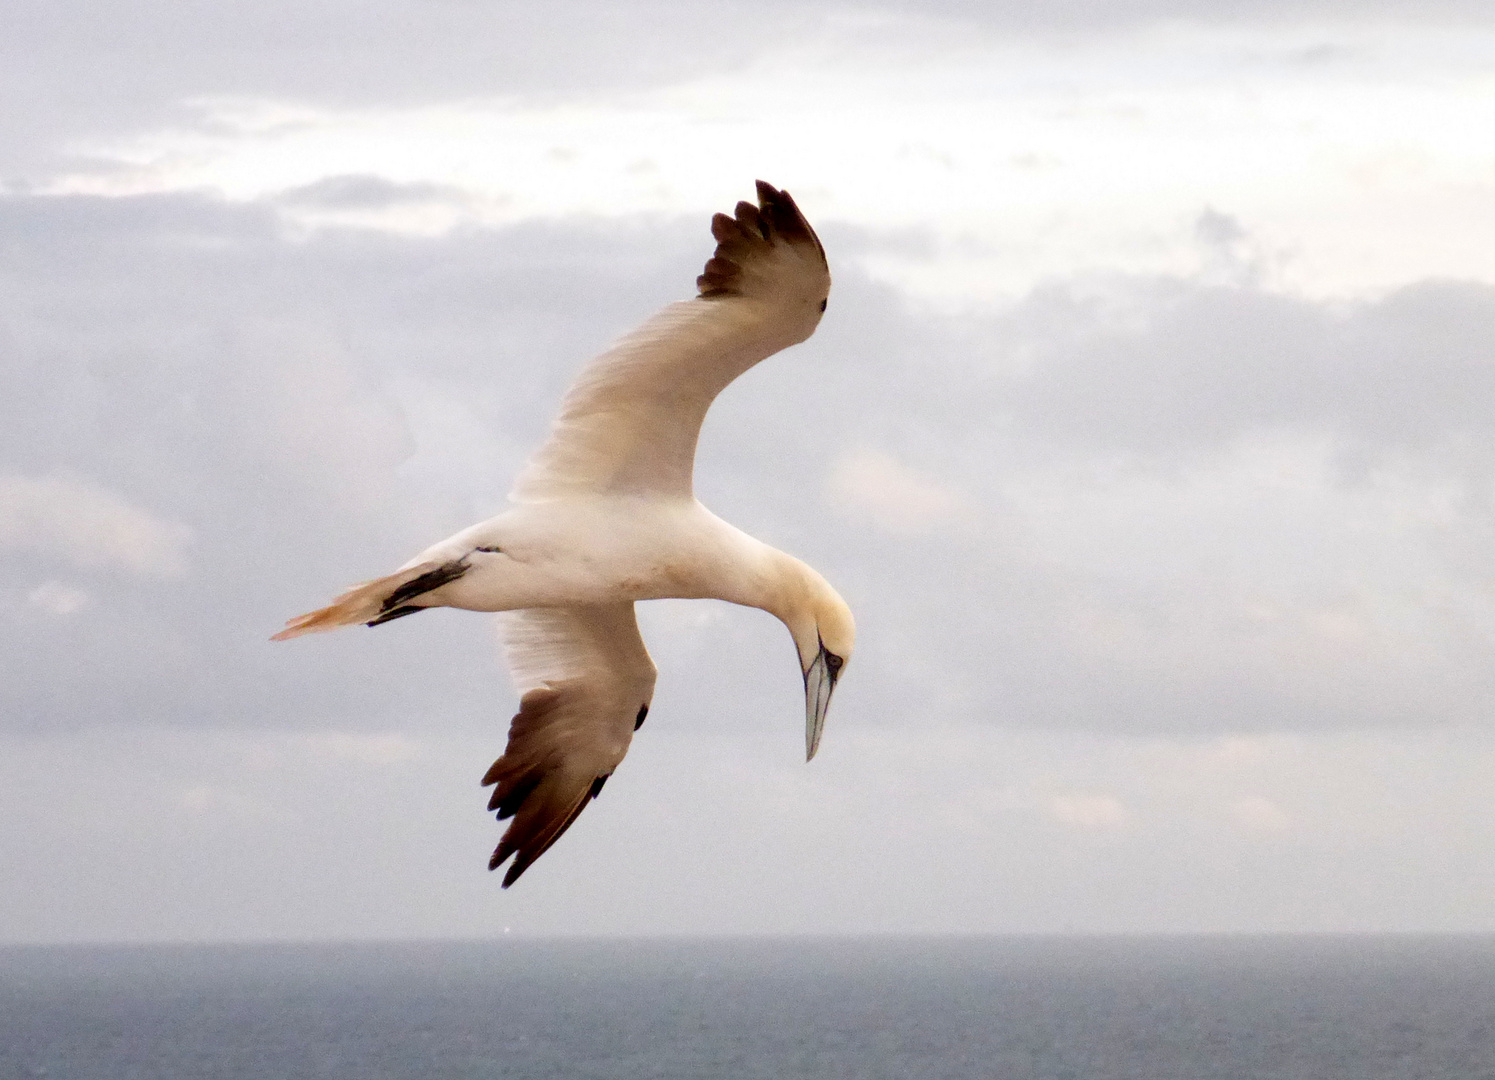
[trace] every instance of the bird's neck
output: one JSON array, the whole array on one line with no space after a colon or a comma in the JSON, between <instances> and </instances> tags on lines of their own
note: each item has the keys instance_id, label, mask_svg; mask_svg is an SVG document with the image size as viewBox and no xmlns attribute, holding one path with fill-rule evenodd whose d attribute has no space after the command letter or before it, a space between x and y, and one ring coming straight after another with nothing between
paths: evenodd
<instances>
[{"instance_id":1,"label":"bird's neck","mask_svg":"<svg viewBox=\"0 0 1495 1080\"><path fill-rule=\"evenodd\" d=\"M696 511L708 523L707 530L712 536L710 547L717 552L711 561L713 570L726 571L720 576L713 575L705 593L730 602L763 610L783 620L801 605L807 593L809 578L816 575L805 564L727 523L696 502Z\"/></svg>"},{"instance_id":2,"label":"bird's neck","mask_svg":"<svg viewBox=\"0 0 1495 1080\"><path fill-rule=\"evenodd\" d=\"M776 616L792 633L803 667L812 662L819 649L819 631L816 613L820 609L825 593L834 593L828 584L817 572L801 561L776 549L763 545L764 549L760 599L754 605Z\"/></svg>"}]
</instances>

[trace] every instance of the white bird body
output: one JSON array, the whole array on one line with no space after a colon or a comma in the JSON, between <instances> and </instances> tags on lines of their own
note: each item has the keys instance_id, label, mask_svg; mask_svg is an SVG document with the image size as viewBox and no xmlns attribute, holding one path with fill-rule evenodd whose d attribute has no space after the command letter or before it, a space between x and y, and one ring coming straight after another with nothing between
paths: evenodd
<instances>
[{"instance_id":1,"label":"white bird body","mask_svg":"<svg viewBox=\"0 0 1495 1080\"><path fill-rule=\"evenodd\" d=\"M669 598L715 598L768 610L778 552L715 516L695 499L658 499L629 495L563 498L537 503L522 503L493 518L462 531L424 551L401 569L467 558L471 568L460 577L421 596L421 606L444 606L487 612Z\"/></svg>"},{"instance_id":2,"label":"white bird body","mask_svg":"<svg viewBox=\"0 0 1495 1080\"><path fill-rule=\"evenodd\" d=\"M815 570L717 518L694 498L692 479L697 438L710 402L738 375L769 355L811 336L824 310L830 281L821 244L789 195L759 182L759 206L739 202L734 218L718 213L711 224L718 247L698 281L699 297L668 306L587 366L566 394L549 438L517 479L508 511L433 545L392 574L350 589L327 607L290 620L276 640L357 623L375 625L434 606L502 613L505 646L521 701L505 752L483 779L496 787L488 808L514 820L490 860L490 869L515 856L503 883L507 887L565 831L620 763L651 702L656 672L637 630L633 602L661 598L714 598L766 610L785 622L795 641L805 681L807 758L817 749L829 698L853 644L854 624L845 603Z\"/></svg>"}]
</instances>

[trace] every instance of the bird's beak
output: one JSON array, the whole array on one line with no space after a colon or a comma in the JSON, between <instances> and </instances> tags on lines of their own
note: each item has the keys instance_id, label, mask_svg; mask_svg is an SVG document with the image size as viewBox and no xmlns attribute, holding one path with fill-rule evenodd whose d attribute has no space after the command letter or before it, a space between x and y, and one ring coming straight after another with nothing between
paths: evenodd
<instances>
[{"instance_id":1,"label":"bird's beak","mask_svg":"<svg viewBox=\"0 0 1495 1080\"><path fill-rule=\"evenodd\" d=\"M822 644L816 657L804 674L806 694L806 743L807 761L812 760L818 749L830 700L839 672L828 663L828 652Z\"/></svg>"}]
</instances>

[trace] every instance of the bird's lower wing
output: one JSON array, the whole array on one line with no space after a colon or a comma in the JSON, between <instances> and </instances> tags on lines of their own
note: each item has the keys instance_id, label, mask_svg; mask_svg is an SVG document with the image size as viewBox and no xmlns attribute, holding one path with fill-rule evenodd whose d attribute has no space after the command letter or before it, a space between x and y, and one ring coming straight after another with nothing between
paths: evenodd
<instances>
[{"instance_id":1,"label":"bird's lower wing","mask_svg":"<svg viewBox=\"0 0 1495 1080\"><path fill-rule=\"evenodd\" d=\"M693 462L700 426L714 398L736 377L761 360L811 335L817 325L831 283L822 247L790 195L759 182L759 205L739 202L734 216L717 214L711 224L718 246L698 280L698 298L669 305L588 365L569 388L550 436L519 478L511 497L525 501L584 494L691 495Z\"/></svg>"},{"instance_id":2,"label":"bird's lower wing","mask_svg":"<svg viewBox=\"0 0 1495 1080\"><path fill-rule=\"evenodd\" d=\"M593 798L623 758L652 697L656 671L639 634L632 603L583 607L526 609L500 615L502 635L521 704L511 723L507 748L483 778L483 785L495 787L488 806L502 820L513 818L489 862L492 870L514 857L502 883L506 889L559 838Z\"/></svg>"}]
</instances>

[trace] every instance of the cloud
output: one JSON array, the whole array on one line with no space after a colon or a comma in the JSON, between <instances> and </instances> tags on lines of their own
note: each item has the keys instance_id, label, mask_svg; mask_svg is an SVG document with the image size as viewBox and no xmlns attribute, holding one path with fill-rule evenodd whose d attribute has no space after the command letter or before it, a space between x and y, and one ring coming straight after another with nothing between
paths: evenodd
<instances>
[{"instance_id":1,"label":"cloud","mask_svg":"<svg viewBox=\"0 0 1495 1080\"><path fill-rule=\"evenodd\" d=\"M836 301L816 337L749 373L722 396L703 432L697 480L704 501L729 520L817 565L850 601L859 621L858 653L837 697L838 714L896 727L932 715L1006 726L1136 732L1222 732L1483 723L1495 705L1485 654L1495 622L1495 581L1484 554L1495 531L1495 419L1482 343L1495 328L1495 290L1435 280L1350 305L1279 296L1255 281L1123 276L1058 280L1007 305L946 316L838 264ZM538 223L421 238L330 228L305 238L284 235L266 208L177 197L0 199L12 242L0 259L0 445L32 509L7 519L8 535L54 536L0 552L0 639L24 676L0 688L0 713L11 727L162 723L386 730L510 713L505 680L483 621L452 612L280 647L263 642L284 620L494 510L580 363L660 304L688 293L707 244L701 220ZM708 620L644 616L672 711L713 731L795 712L798 684L784 632L764 616L714 607ZM60 509L70 499L134 520L134 561L79 565ZM88 619L60 618L50 581L87 593ZM163 577L174 558L191 574Z\"/></svg>"},{"instance_id":2,"label":"cloud","mask_svg":"<svg viewBox=\"0 0 1495 1080\"><path fill-rule=\"evenodd\" d=\"M0 45L0 94L13 105L0 120L0 153L10 176L40 173L73 154L81 138L192 120L187 103L206 96L264 97L339 105L416 104L481 96L554 96L656 85L739 63L765 48L761 35L722 33L722 28L752 17L757 10L744 3L615 5L567 0L541 8L517 2L432 4L413 0L275 2L232 11L201 3L175 4L149 0L127 16L98 0L72 0L59 4L22 0L8 9L7 33ZM783 8L774 16L783 34L817 21L815 14ZM66 86L90 86L88 94L66 94Z\"/></svg>"},{"instance_id":3,"label":"cloud","mask_svg":"<svg viewBox=\"0 0 1495 1080\"><path fill-rule=\"evenodd\" d=\"M1400 450L1428 453L1495 434L1495 368L1483 346L1495 324L1495 288L1475 282L1425 281L1354 303L1318 302L1269 292L1250 286L1206 287L1185 279L1123 279L1040 288L991 325L983 368L972 388L969 409L993 408L1031 437L1154 455L1223 444L1251 433L1290 430L1322 432L1374 455Z\"/></svg>"},{"instance_id":4,"label":"cloud","mask_svg":"<svg viewBox=\"0 0 1495 1080\"><path fill-rule=\"evenodd\" d=\"M362 174L328 176L309 185L287 190L279 195L277 201L290 205L333 210L374 210L414 203L421 204L462 197L459 189L432 183L396 183L376 175Z\"/></svg>"},{"instance_id":5,"label":"cloud","mask_svg":"<svg viewBox=\"0 0 1495 1080\"><path fill-rule=\"evenodd\" d=\"M869 518L881 527L894 532L916 535L939 531L961 515L966 506L961 495L935 478L908 467L887 453L864 447L845 452L834 461L828 483L830 499L853 516Z\"/></svg>"},{"instance_id":6,"label":"cloud","mask_svg":"<svg viewBox=\"0 0 1495 1080\"><path fill-rule=\"evenodd\" d=\"M1258 796L1244 796L1233 801L1229 807L1230 814L1234 821L1244 829L1256 832L1279 832L1289 827L1293 820L1282 809L1269 799Z\"/></svg>"},{"instance_id":7,"label":"cloud","mask_svg":"<svg viewBox=\"0 0 1495 1080\"><path fill-rule=\"evenodd\" d=\"M38 739L0 738L0 859L26 872L0 877L0 940L281 940L312 937L488 937L511 925L516 935L871 932L1488 931L1495 867L1476 856L1495 840L1489 777L1495 746L1487 732L1325 733L1240 739L1107 738L934 723L881 731L842 715L812 768L796 760L791 730L769 726L708 736L692 718L643 732L603 796L516 889L502 894L484 867L497 830L476 781L502 731L475 718L390 743L386 762L378 733L324 732L372 753L325 753L299 734L197 728L96 730Z\"/></svg>"},{"instance_id":8,"label":"cloud","mask_svg":"<svg viewBox=\"0 0 1495 1080\"><path fill-rule=\"evenodd\" d=\"M0 654L0 865L6 937L256 937L649 931L1488 929L1495 595L1495 402L1488 162L1466 134L1484 116L1492 6L1467 0L1117 0L638 4L317 0L244 5L18 0L0 45ZM515 893L499 895L482 865L496 833L476 780L500 749L514 704L486 618L447 611L278 647L265 640L284 620L495 509L581 362L663 303L687 295L711 244L705 222L760 173L802 195L831 251L837 289L818 335L742 377L714 408L702 436L697 485L714 511L825 571L858 614L859 643L813 769L800 761L801 681L787 634L769 615L706 602L645 604L641 621L662 673L650 721L602 800ZM142 196L39 197L58 186Z\"/></svg>"},{"instance_id":9,"label":"cloud","mask_svg":"<svg viewBox=\"0 0 1495 1080\"><path fill-rule=\"evenodd\" d=\"M350 174L329 177L278 193L269 201L284 213L287 220L303 228L338 226L372 228L419 234L440 234L470 220L487 205L490 209L504 200L492 197L479 199L471 193L450 185L427 182L396 183L372 174Z\"/></svg>"},{"instance_id":10,"label":"cloud","mask_svg":"<svg viewBox=\"0 0 1495 1080\"><path fill-rule=\"evenodd\" d=\"M981 24L1004 26L1039 32L1081 35L1175 21L1196 21L1210 23L1300 23L1313 21L1397 19L1416 21L1439 19L1482 21L1489 13L1471 0L1436 0L1424 6L1403 0L1315 0L1300 4L1285 0L1235 0L1225 3L1210 3L1205 0L1062 0L1039 11L1015 1L990 3L979 0L937 0L932 5L904 3L887 5L908 10L931 10ZM1309 53L1305 59L1309 63L1322 54Z\"/></svg>"},{"instance_id":11,"label":"cloud","mask_svg":"<svg viewBox=\"0 0 1495 1080\"><path fill-rule=\"evenodd\" d=\"M1065 825L1087 830L1109 830L1119 828L1127 824L1131 816L1124 804L1113 796L1093 794L1054 795L1049 804L1049 809L1055 819Z\"/></svg>"},{"instance_id":12,"label":"cloud","mask_svg":"<svg viewBox=\"0 0 1495 1080\"><path fill-rule=\"evenodd\" d=\"M860 255L872 273L948 308L1010 298L1042 280L1095 269L1192 275L1203 265L1227 285L1252 274L1320 297L1377 290L1434 275L1495 279L1495 225L1486 224L1490 173L1463 133L1495 116L1479 86L1491 40L1488 27L1450 28L1424 18L1391 25L1341 4L1328 22L1217 23L1217 5L1196 5L1195 20L1176 15L1190 5L1081 4L1059 20L1070 28L1026 35L961 16L822 7L779 8L773 35L726 35L742 52L725 61L718 26L747 11L735 3L690 10L628 4L604 14L640 37L707 46L639 78L580 61L589 45L568 28L556 36L575 48L551 83L484 53L481 68L459 75L460 59L402 34L394 45L452 69L412 84L409 65L390 64L382 81L357 75L346 30L336 49L345 63L307 73L273 47L233 60L201 65L224 26L283 36L288 25L308 24L299 44L333 28L342 6L314 7L262 25L260 12L196 24L173 10L179 33L205 37L203 52L185 49L193 85L130 123L114 118L76 136L44 124L49 160L8 169L12 191L111 193L212 191L275 208L268 218L297 229L342 224L419 234L586 214L620 219L712 212L759 174L793 188L820 223L851 222L888 235ZM447 17L476 35L552 25L502 5L446 5L440 16L396 2L352 36L376 38L422 18L434 33ZM83 101L62 80L11 111L28 125L54 101ZM1126 10L1141 21L1086 34L1096 19ZM60 76L30 56L15 69L39 79ZM908 234L922 232L924 257L909 250ZM1425 56L1440 56L1436 77L1425 77ZM1245 22L1259 5L1233 5Z\"/></svg>"},{"instance_id":13,"label":"cloud","mask_svg":"<svg viewBox=\"0 0 1495 1080\"><path fill-rule=\"evenodd\" d=\"M297 650L265 641L288 618L497 508L528 448L541 437L574 365L695 277L700 253L661 268L677 238L670 225L614 231L514 229L427 241L336 229L311 240L284 235L268 211L189 196L131 200L0 198L0 216L11 242L0 256L0 455L7 463L0 529L0 643L17 675L0 685L0 727L51 731L82 724L219 723L230 726L349 727L438 724L455 712L508 717L507 686L483 619L429 616L423 633L346 635ZM87 618L59 618L69 601L59 587L87 592ZM449 680L430 676L459 656L471 673ZM578 318L575 295L589 297Z\"/></svg>"},{"instance_id":14,"label":"cloud","mask_svg":"<svg viewBox=\"0 0 1495 1080\"><path fill-rule=\"evenodd\" d=\"M47 581L38 586L27 594L27 600L35 606L56 616L63 617L71 615L86 607L90 598L86 591L55 581Z\"/></svg>"},{"instance_id":15,"label":"cloud","mask_svg":"<svg viewBox=\"0 0 1495 1080\"><path fill-rule=\"evenodd\" d=\"M703 500L727 519L817 565L853 604L860 637L813 771L797 763L801 683L787 634L767 615L698 601L645 605L642 624L662 674L650 719L620 775L502 922L530 932L631 930L1419 928L1484 926L1488 915L1448 874L1485 844L1495 578L1489 570L1495 464L1483 347L1495 305L1487 287L1436 280L1349 305L1278 296L1256 281L1132 276L1059 280L1001 307L940 315L838 263L836 301L816 337L749 372L723 395L703 431L698 479ZM178 536L184 574L77 562L65 541L0 548L0 714L9 864L43 867L0 899L13 935L197 936L482 933L494 901L481 859L494 840L475 781L500 749L513 702L485 619L452 611L275 647L264 640L284 619L494 509L581 361L663 302L688 293L707 244L703 221L560 222L420 238L335 228L288 237L268 210L179 195L135 200L0 198L0 451L28 506L104 506ZM66 795L109 788L108 805Z\"/></svg>"},{"instance_id":16,"label":"cloud","mask_svg":"<svg viewBox=\"0 0 1495 1080\"><path fill-rule=\"evenodd\" d=\"M63 477L0 476L0 547L38 552L58 552L79 567L116 566L147 576L175 576L185 572L191 531L181 524L162 520L133 505L115 493L84 481Z\"/></svg>"}]
</instances>

